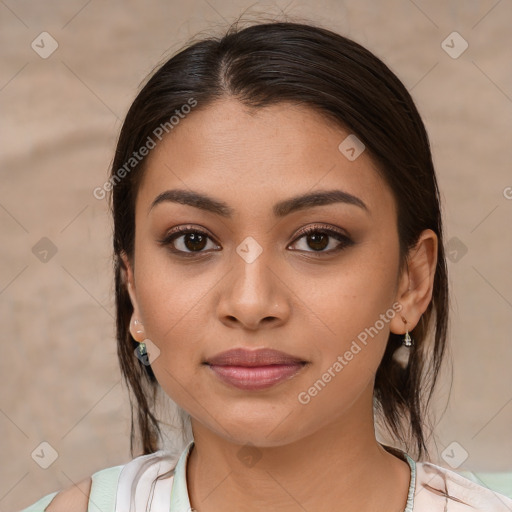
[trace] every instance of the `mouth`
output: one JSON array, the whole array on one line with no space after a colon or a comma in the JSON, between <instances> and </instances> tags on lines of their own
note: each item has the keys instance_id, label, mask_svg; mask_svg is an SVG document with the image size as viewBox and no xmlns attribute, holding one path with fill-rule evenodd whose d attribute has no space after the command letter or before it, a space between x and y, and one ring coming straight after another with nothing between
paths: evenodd
<instances>
[{"instance_id":1,"label":"mouth","mask_svg":"<svg viewBox=\"0 0 512 512\"><path fill-rule=\"evenodd\" d=\"M308 362L301 359L282 352L270 349L249 350L240 348L221 353L209 359L204 363L211 369L215 376L228 385L244 390L260 390L269 388L283 381L294 377Z\"/></svg>"}]
</instances>

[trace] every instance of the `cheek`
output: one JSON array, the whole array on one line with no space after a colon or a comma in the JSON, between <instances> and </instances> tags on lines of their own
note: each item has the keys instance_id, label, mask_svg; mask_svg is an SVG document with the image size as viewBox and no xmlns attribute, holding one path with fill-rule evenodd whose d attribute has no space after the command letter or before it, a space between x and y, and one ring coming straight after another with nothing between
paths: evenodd
<instances>
[{"instance_id":1,"label":"cheek","mask_svg":"<svg viewBox=\"0 0 512 512\"><path fill-rule=\"evenodd\" d=\"M365 390L372 388L374 376L384 353L390 329L390 322L398 313L400 306L395 300L399 252L398 241L384 246L368 243L348 258L328 277L314 277L302 284L306 293L308 309L317 313L326 329L322 329L323 335L316 337L315 350L318 364L303 387L302 403L306 402L311 414L318 410L318 414L328 406L334 415L344 410Z\"/></svg>"},{"instance_id":2,"label":"cheek","mask_svg":"<svg viewBox=\"0 0 512 512\"><path fill-rule=\"evenodd\" d=\"M318 315L329 329L330 338L343 340L343 345L374 324L392 307L396 295L398 251L391 246L381 250L378 246L369 244L355 251L330 273L320 276L312 276L302 282L303 296L310 309ZM388 321L385 328L389 329ZM378 325L382 330L380 321Z\"/></svg>"},{"instance_id":3,"label":"cheek","mask_svg":"<svg viewBox=\"0 0 512 512\"><path fill-rule=\"evenodd\" d=\"M346 271L342 270L318 288L308 287L319 292L308 293L308 306L316 312L320 312L323 322L329 326L324 331L326 335L316 337L315 352L317 356L316 365L294 398L300 405L298 414L302 417L314 418L321 423L327 423L344 414L360 398L364 395L366 404L371 403L373 392L374 377L383 356L389 334L389 323L397 313L397 307L393 308L396 275L392 270L395 261L370 257L366 258L361 254L356 265L347 265Z\"/></svg>"},{"instance_id":4,"label":"cheek","mask_svg":"<svg viewBox=\"0 0 512 512\"><path fill-rule=\"evenodd\" d=\"M155 343L164 345L171 341L179 341L183 339L193 341L194 335L199 329L201 304L207 299L208 293L215 285L219 277L207 272L202 272L197 264L190 262L177 263L172 260L170 255L165 248L157 247L154 241L148 238L144 243L142 236L140 246L136 248L137 258L135 277L137 293L137 298L147 336L154 339ZM202 314L202 322L207 321Z\"/></svg>"},{"instance_id":5,"label":"cheek","mask_svg":"<svg viewBox=\"0 0 512 512\"><path fill-rule=\"evenodd\" d=\"M200 360L203 355L208 333L212 331L212 311L204 309L209 307L211 292L218 283L219 277L216 272L201 272L196 264L173 264L165 250L144 248L142 243L137 256L136 282L137 298L146 335L160 350L158 357L152 362L152 368L159 383L166 393L183 408L190 409L190 397L196 394L199 381Z\"/></svg>"},{"instance_id":6,"label":"cheek","mask_svg":"<svg viewBox=\"0 0 512 512\"><path fill-rule=\"evenodd\" d=\"M165 273L154 267L138 293L140 302L141 314L144 320L146 335L160 350L158 357L150 365L163 391L176 403L185 410L191 411L191 397L201 396L201 390L197 389L200 382L198 356L201 351L201 341L202 325L205 321L204 316L199 314L202 293L187 279L173 275L172 279Z\"/></svg>"}]
</instances>

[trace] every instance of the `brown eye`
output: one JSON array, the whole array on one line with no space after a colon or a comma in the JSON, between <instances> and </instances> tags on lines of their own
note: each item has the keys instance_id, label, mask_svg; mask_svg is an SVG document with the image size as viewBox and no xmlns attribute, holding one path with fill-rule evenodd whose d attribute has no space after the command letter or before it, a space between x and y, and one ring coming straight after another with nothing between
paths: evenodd
<instances>
[{"instance_id":1,"label":"brown eye","mask_svg":"<svg viewBox=\"0 0 512 512\"><path fill-rule=\"evenodd\" d=\"M208 247L208 243L211 239L208 234L200 230L187 227L181 227L174 230L160 242L163 246L168 246L171 251L175 253L180 253L184 255L188 255L194 253L198 253L207 252L203 250ZM219 248L214 243L212 248Z\"/></svg>"},{"instance_id":2,"label":"brown eye","mask_svg":"<svg viewBox=\"0 0 512 512\"><path fill-rule=\"evenodd\" d=\"M206 245L207 240L207 236L199 233L194 232L192 233L188 233L183 235L183 243L186 248L191 251L199 251L203 249Z\"/></svg>"},{"instance_id":3,"label":"brown eye","mask_svg":"<svg viewBox=\"0 0 512 512\"><path fill-rule=\"evenodd\" d=\"M328 246L329 242L329 235L322 233L313 233L306 236L307 240L308 246L317 251L322 251Z\"/></svg>"},{"instance_id":4,"label":"brown eye","mask_svg":"<svg viewBox=\"0 0 512 512\"><path fill-rule=\"evenodd\" d=\"M296 244L304 238L304 243L297 249L307 252L330 253L339 251L353 244L353 241L346 235L340 232L329 229L314 227L309 227L302 231L299 237L295 240L294 244ZM326 251L325 249L330 246L332 247ZM332 239L336 240L337 242L332 242Z\"/></svg>"}]
</instances>

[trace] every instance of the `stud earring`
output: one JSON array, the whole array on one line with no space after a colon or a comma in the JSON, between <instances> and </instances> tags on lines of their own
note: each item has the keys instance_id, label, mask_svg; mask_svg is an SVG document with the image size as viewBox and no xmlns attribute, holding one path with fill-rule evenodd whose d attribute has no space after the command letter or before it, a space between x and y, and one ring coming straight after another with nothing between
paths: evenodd
<instances>
[{"instance_id":1,"label":"stud earring","mask_svg":"<svg viewBox=\"0 0 512 512\"><path fill-rule=\"evenodd\" d=\"M138 340L146 338L145 337L145 330L143 325L138 319L132 318L132 319L130 323L130 331L132 336L135 340L141 342Z\"/></svg>"},{"instance_id":2,"label":"stud earring","mask_svg":"<svg viewBox=\"0 0 512 512\"><path fill-rule=\"evenodd\" d=\"M135 328L135 332L138 334L140 334L144 333L144 329L141 322L139 320L135 319L134 319L133 323Z\"/></svg>"}]
</instances>

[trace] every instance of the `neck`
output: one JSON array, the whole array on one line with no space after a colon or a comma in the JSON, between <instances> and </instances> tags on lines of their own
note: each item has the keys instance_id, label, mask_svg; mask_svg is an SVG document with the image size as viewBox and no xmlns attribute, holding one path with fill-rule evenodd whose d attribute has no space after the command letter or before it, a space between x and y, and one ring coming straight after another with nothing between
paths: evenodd
<instances>
[{"instance_id":1,"label":"neck","mask_svg":"<svg viewBox=\"0 0 512 512\"><path fill-rule=\"evenodd\" d=\"M349 413L330 422L312 434L279 446L252 446L227 440L196 422L192 422L195 442L187 466L187 479L191 507L199 512L227 512L279 510L285 512L310 510L321 511L342 510L346 512L386 511L401 512L405 509L410 479L410 468L406 462L389 453L376 441L372 409L357 403Z\"/></svg>"}]
</instances>

